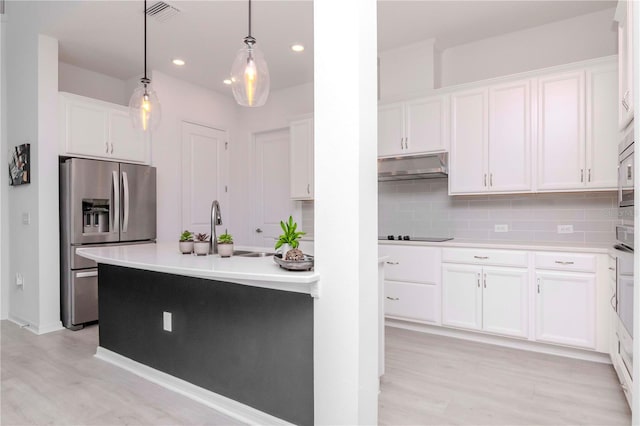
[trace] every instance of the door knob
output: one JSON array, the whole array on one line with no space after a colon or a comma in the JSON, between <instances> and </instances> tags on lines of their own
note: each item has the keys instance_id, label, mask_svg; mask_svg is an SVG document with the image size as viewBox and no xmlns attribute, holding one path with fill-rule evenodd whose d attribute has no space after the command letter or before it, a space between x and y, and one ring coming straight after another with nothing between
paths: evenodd
<instances>
[{"instance_id":1,"label":"door knob","mask_svg":"<svg viewBox=\"0 0 640 426\"><path fill-rule=\"evenodd\" d=\"M255 232L260 233L262 233L263 232L261 228L257 228L255 231Z\"/></svg>"}]
</instances>

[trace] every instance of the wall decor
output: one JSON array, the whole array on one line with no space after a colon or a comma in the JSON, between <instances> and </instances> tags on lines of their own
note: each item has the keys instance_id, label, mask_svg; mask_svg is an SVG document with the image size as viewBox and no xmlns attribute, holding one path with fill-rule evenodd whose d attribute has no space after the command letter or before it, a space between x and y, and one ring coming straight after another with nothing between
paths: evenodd
<instances>
[{"instance_id":1,"label":"wall decor","mask_svg":"<svg viewBox=\"0 0 640 426\"><path fill-rule=\"evenodd\" d=\"M9 154L9 180L11 186L26 184L30 183L30 144L26 143L15 147Z\"/></svg>"}]
</instances>

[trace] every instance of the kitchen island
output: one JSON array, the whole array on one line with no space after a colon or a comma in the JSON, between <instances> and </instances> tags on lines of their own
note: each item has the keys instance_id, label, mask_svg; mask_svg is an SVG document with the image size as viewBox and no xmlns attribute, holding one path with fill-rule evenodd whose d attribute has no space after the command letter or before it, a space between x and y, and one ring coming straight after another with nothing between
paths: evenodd
<instances>
[{"instance_id":1,"label":"kitchen island","mask_svg":"<svg viewBox=\"0 0 640 426\"><path fill-rule=\"evenodd\" d=\"M248 423L281 423L312 424L314 419L313 378L313 298L318 296L318 274L314 272L289 272L278 267L271 257L256 258L240 257L224 258L214 255L200 257L180 254L176 243L78 249L78 254L99 262L99 344L97 356L198 400Z\"/></svg>"}]
</instances>

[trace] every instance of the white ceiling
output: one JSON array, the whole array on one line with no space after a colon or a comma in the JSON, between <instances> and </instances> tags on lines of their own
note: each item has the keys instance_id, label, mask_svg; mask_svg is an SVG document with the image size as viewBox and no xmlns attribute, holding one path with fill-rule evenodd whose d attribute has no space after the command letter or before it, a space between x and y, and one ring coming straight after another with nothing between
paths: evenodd
<instances>
[{"instance_id":1,"label":"white ceiling","mask_svg":"<svg viewBox=\"0 0 640 426\"><path fill-rule=\"evenodd\" d=\"M379 51L430 38L437 38L439 47L444 48L605 9L615 7L616 1L483 1L409 1L379 0L378 35ZM227 76L236 51L242 46L242 40L247 34L247 2L242 0L179 1L168 0L182 12L164 23L148 19L148 67L211 89L228 94L230 89L221 82ZM54 1L37 1L37 19L42 32L59 39L60 61L126 80L142 74L143 1ZM270 1L253 0L253 34L264 53L270 68L272 90L313 81L313 3L309 0ZM294 43L303 43L307 49L301 54L294 54L288 47ZM188 63L179 69L170 62L177 56ZM11 1L7 5L7 14L11 14ZM149 0L148 6L156 1Z\"/></svg>"}]
</instances>

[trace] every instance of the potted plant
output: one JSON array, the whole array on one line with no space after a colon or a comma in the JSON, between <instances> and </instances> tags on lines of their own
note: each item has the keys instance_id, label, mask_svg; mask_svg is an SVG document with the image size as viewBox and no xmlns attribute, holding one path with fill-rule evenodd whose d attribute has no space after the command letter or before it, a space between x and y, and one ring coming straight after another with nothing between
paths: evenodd
<instances>
[{"instance_id":1,"label":"potted plant","mask_svg":"<svg viewBox=\"0 0 640 426\"><path fill-rule=\"evenodd\" d=\"M225 228L225 233L218 236L218 254L222 257L231 257L233 254L234 245L233 244L233 237L228 232Z\"/></svg>"},{"instance_id":2,"label":"potted plant","mask_svg":"<svg viewBox=\"0 0 640 426\"><path fill-rule=\"evenodd\" d=\"M187 230L185 230L180 237L179 244L179 248L182 254L190 254L194 251L193 233Z\"/></svg>"},{"instance_id":3,"label":"potted plant","mask_svg":"<svg viewBox=\"0 0 640 426\"><path fill-rule=\"evenodd\" d=\"M276 250L282 248L282 258L285 260L303 260L304 257L302 251L298 249L299 243L299 238L307 233L301 231L297 231L297 223L294 223L291 215L286 223L281 220L280 225L284 233L280 235L278 240L275 245Z\"/></svg>"},{"instance_id":4,"label":"potted plant","mask_svg":"<svg viewBox=\"0 0 640 426\"><path fill-rule=\"evenodd\" d=\"M209 240L209 234L203 233L199 233L195 235L194 251L198 256L207 255L209 252L210 247Z\"/></svg>"}]
</instances>

